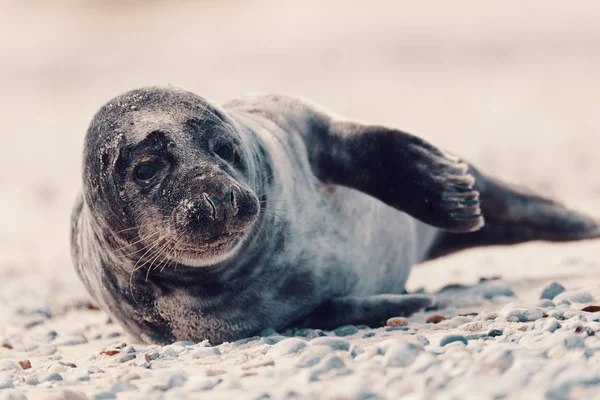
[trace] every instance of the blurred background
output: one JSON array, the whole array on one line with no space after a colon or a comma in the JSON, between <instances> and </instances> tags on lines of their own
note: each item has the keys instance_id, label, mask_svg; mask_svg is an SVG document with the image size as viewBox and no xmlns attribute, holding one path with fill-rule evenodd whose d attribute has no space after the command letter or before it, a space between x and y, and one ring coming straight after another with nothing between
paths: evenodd
<instances>
[{"instance_id":1,"label":"blurred background","mask_svg":"<svg viewBox=\"0 0 600 400\"><path fill-rule=\"evenodd\" d=\"M20 302L85 295L74 274L69 255L69 219L72 203L80 187L81 155L84 134L95 111L113 96L144 85L176 85L218 102L246 92L277 92L303 96L350 118L391 125L415 133L459 154L489 172L560 198L598 216L600 199L600 2L594 0L571 2L557 0L484 2L477 0L433 1L382 1L302 0L294 3L280 0L221 1L64 1L0 0L0 283L0 315Z\"/></svg>"}]
</instances>

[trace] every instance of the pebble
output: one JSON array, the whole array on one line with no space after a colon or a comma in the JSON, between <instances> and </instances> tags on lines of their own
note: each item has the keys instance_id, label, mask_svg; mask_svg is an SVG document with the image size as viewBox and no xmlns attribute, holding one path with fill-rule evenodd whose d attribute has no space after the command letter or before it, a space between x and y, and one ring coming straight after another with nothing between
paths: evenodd
<instances>
[{"instance_id":1,"label":"pebble","mask_svg":"<svg viewBox=\"0 0 600 400\"><path fill-rule=\"evenodd\" d=\"M259 343L263 344L272 345L273 345L287 338L284 336L278 335L274 335L272 336L264 337L260 339Z\"/></svg>"},{"instance_id":2,"label":"pebble","mask_svg":"<svg viewBox=\"0 0 600 400\"><path fill-rule=\"evenodd\" d=\"M349 350L350 355L354 358L361 354L362 354L366 351L364 349L361 345L354 343L350 346Z\"/></svg>"},{"instance_id":3,"label":"pebble","mask_svg":"<svg viewBox=\"0 0 600 400\"><path fill-rule=\"evenodd\" d=\"M114 393L108 392L100 392L94 396L94 400L109 400L116 399L116 395Z\"/></svg>"},{"instance_id":4,"label":"pebble","mask_svg":"<svg viewBox=\"0 0 600 400\"><path fill-rule=\"evenodd\" d=\"M297 365L301 368L311 367L319 363L323 357L329 354L335 350L329 346L323 345L310 345L300 356Z\"/></svg>"},{"instance_id":5,"label":"pebble","mask_svg":"<svg viewBox=\"0 0 600 400\"><path fill-rule=\"evenodd\" d=\"M60 336L56 338L51 341L51 344L58 346L69 346L83 344L87 343L88 341L84 336L80 335L76 335L72 336L66 336L60 337Z\"/></svg>"},{"instance_id":6,"label":"pebble","mask_svg":"<svg viewBox=\"0 0 600 400\"><path fill-rule=\"evenodd\" d=\"M13 379L13 378L10 374L0 373L0 389L7 389L14 388Z\"/></svg>"},{"instance_id":7,"label":"pebble","mask_svg":"<svg viewBox=\"0 0 600 400\"><path fill-rule=\"evenodd\" d=\"M494 283L486 286L482 294L485 299L491 299L502 296L512 297L515 296L514 290L505 284L498 282Z\"/></svg>"},{"instance_id":8,"label":"pebble","mask_svg":"<svg viewBox=\"0 0 600 400\"><path fill-rule=\"evenodd\" d=\"M457 328L462 325L472 322L474 320L470 317L466 316L457 316L452 318L449 322L449 326L452 328Z\"/></svg>"},{"instance_id":9,"label":"pebble","mask_svg":"<svg viewBox=\"0 0 600 400\"><path fill-rule=\"evenodd\" d=\"M219 348L215 347L204 347L206 348L201 348L195 349L188 353L191 358L195 359L199 359L211 356L219 355L221 353L220 352Z\"/></svg>"},{"instance_id":10,"label":"pebble","mask_svg":"<svg viewBox=\"0 0 600 400\"><path fill-rule=\"evenodd\" d=\"M417 349L412 345L402 341L398 341L388 348L385 354L383 362L385 366L398 367L404 367L408 366L414 362L418 355Z\"/></svg>"},{"instance_id":11,"label":"pebble","mask_svg":"<svg viewBox=\"0 0 600 400\"><path fill-rule=\"evenodd\" d=\"M465 336L461 335L447 335L441 339L440 344L442 347L454 342L461 342L467 346L468 342Z\"/></svg>"},{"instance_id":12,"label":"pebble","mask_svg":"<svg viewBox=\"0 0 600 400\"><path fill-rule=\"evenodd\" d=\"M314 338L327 336L327 334L323 331L319 329L316 329L314 330L305 337L309 340L315 339Z\"/></svg>"},{"instance_id":13,"label":"pebble","mask_svg":"<svg viewBox=\"0 0 600 400\"><path fill-rule=\"evenodd\" d=\"M220 378L200 377L195 377L194 379L190 379L189 383L186 386L186 390L189 390L190 392L194 392L211 390L218 385L224 380Z\"/></svg>"},{"instance_id":14,"label":"pebble","mask_svg":"<svg viewBox=\"0 0 600 400\"><path fill-rule=\"evenodd\" d=\"M548 317L550 318L540 319L534 322L534 323L530 328L530 330L545 331L553 333L561 327L561 325L556 318Z\"/></svg>"},{"instance_id":15,"label":"pebble","mask_svg":"<svg viewBox=\"0 0 600 400\"><path fill-rule=\"evenodd\" d=\"M137 366L144 368L148 368L150 364L150 359L148 355L144 353L138 353L136 356L134 363Z\"/></svg>"},{"instance_id":16,"label":"pebble","mask_svg":"<svg viewBox=\"0 0 600 400\"><path fill-rule=\"evenodd\" d=\"M410 323L409 322L406 318L402 317L394 317L389 319L388 319L386 323L386 326L406 326Z\"/></svg>"},{"instance_id":17,"label":"pebble","mask_svg":"<svg viewBox=\"0 0 600 400\"><path fill-rule=\"evenodd\" d=\"M410 327L406 326L388 326L383 329L387 332L398 331L408 331Z\"/></svg>"},{"instance_id":18,"label":"pebble","mask_svg":"<svg viewBox=\"0 0 600 400\"><path fill-rule=\"evenodd\" d=\"M364 339L370 338L376 336L376 333L374 332L369 332L365 334L361 337Z\"/></svg>"},{"instance_id":19,"label":"pebble","mask_svg":"<svg viewBox=\"0 0 600 400\"><path fill-rule=\"evenodd\" d=\"M296 353L302 349L307 346L307 341L297 338L288 338L283 340L282 340L274 345L267 351L266 355L275 358L284 355L292 354Z\"/></svg>"},{"instance_id":20,"label":"pebble","mask_svg":"<svg viewBox=\"0 0 600 400\"><path fill-rule=\"evenodd\" d=\"M574 334L569 334L564 340L564 344L565 348L570 349L577 348L581 348L585 347L585 337L587 336Z\"/></svg>"},{"instance_id":21,"label":"pebble","mask_svg":"<svg viewBox=\"0 0 600 400\"><path fill-rule=\"evenodd\" d=\"M18 370L22 369L20 365L16 362L12 360L6 359L2 360L0 360L0 371Z\"/></svg>"},{"instance_id":22,"label":"pebble","mask_svg":"<svg viewBox=\"0 0 600 400\"><path fill-rule=\"evenodd\" d=\"M504 332L500 329L491 329L487 334L488 337L495 337L502 336Z\"/></svg>"},{"instance_id":23,"label":"pebble","mask_svg":"<svg viewBox=\"0 0 600 400\"><path fill-rule=\"evenodd\" d=\"M166 345L168 346L164 346L160 351L159 349L159 354L160 358L173 358L178 356L185 348L181 346L170 345Z\"/></svg>"},{"instance_id":24,"label":"pebble","mask_svg":"<svg viewBox=\"0 0 600 400\"><path fill-rule=\"evenodd\" d=\"M298 329L294 330L293 335L297 337L306 337L312 333L313 331L313 329L307 328L303 329Z\"/></svg>"},{"instance_id":25,"label":"pebble","mask_svg":"<svg viewBox=\"0 0 600 400\"><path fill-rule=\"evenodd\" d=\"M186 374L182 372L176 372L171 374L167 380L166 387L165 391L166 390L176 387L180 387L184 385L188 379Z\"/></svg>"},{"instance_id":26,"label":"pebble","mask_svg":"<svg viewBox=\"0 0 600 400\"><path fill-rule=\"evenodd\" d=\"M427 323L431 323L436 324L448 319L446 317L442 315L438 315L434 314L435 315L430 315L426 320Z\"/></svg>"},{"instance_id":27,"label":"pebble","mask_svg":"<svg viewBox=\"0 0 600 400\"><path fill-rule=\"evenodd\" d=\"M264 337L270 336L272 335L276 335L277 333L275 329L273 328L266 328L268 329L264 329L259 335L259 336Z\"/></svg>"},{"instance_id":28,"label":"pebble","mask_svg":"<svg viewBox=\"0 0 600 400\"><path fill-rule=\"evenodd\" d=\"M534 321L538 319L543 318L543 312L536 308L515 308L511 305L507 305L501 312L505 317L507 321L512 322L525 322Z\"/></svg>"},{"instance_id":29,"label":"pebble","mask_svg":"<svg viewBox=\"0 0 600 400\"><path fill-rule=\"evenodd\" d=\"M350 347L350 342L345 339L337 337L331 337L325 336L327 337L319 337L311 340L309 343L310 346L328 346L335 350L348 351Z\"/></svg>"},{"instance_id":30,"label":"pebble","mask_svg":"<svg viewBox=\"0 0 600 400\"><path fill-rule=\"evenodd\" d=\"M566 291L566 289L560 283L554 282L550 282L544 287L540 296L540 299L547 299L552 300L558 295Z\"/></svg>"},{"instance_id":31,"label":"pebble","mask_svg":"<svg viewBox=\"0 0 600 400\"><path fill-rule=\"evenodd\" d=\"M245 338L235 341L234 344L239 346L242 345L246 344L250 342L258 340L262 338L259 336L255 336L253 337Z\"/></svg>"},{"instance_id":32,"label":"pebble","mask_svg":"<svg viewBox=\"0 0 600 400\"><path fill-rule=\"evenodd\" d=\"M356 326L352 325L346 325L338 328L334 330L334 334L337 336L348 336L353 335L359 332L358 328Z\"/></svg>"},{"instance_id":33,"label":"pebble","mask_svg":"<svg viewBox=\"0 0 600 400\"><path fill-rule=\"evenodd\" d=\"M118 382L113 385L110 390L113 393L118 393L136 390L138 390L137 386L134 385L128 382L122 381L123 382Z\"/></svg>"},{"instance_id":34,"label":"pebble","mask_svg":"<svg viewBox=\"0 0 600 400\"><path fill-rule=\"evenodd\" d=\"M536 304L537 307L544 308L552 308L556 307L556 305L552 300L548 299L540 299Z\"/></svg>"},{"instance_id":35,"label":"pebble","mask_svg":"<svg viewBox=\"0 0 600 400\"><path fill-rule=\"evenodd\" d=\"M594 298L588 291L582 290L576 290L572 291L566 291L560 294L554 298L555 302L560 303L564 300L566 300L572 303L589 303L594 302Z\"/></svg>"},{"instance_id":36,"label":"pebble","mask_svg":"<svg viewBox=\"0 0 600 400\"><path fill-rule=\"evenodd\" d=\"M60 373L54 372L49 372L38 375L38 380L41 382L62 381L63 379L62 375Z\"/></svg>"},{"instance_id":37,"label":"pebble","mask_svg":"<svg viewBox=\"0 0 600 400\"><path fill-rule=\"evenodd\" d=\"M25 378L25 384L33 386L38 385L40 382L37 376L35 375L30 375Z\"/></svg>"},{"instance_id":38,"label":"pebble","mask_svg":"<svg viewBox=\"0 0 600 400\"><path fill-rule=\"evenodd\" d=\"M315 381L319 381L322 375L331 373L331 375L336 376L351 374L353 372L347 368L343 360L339 356L335 355L331 355L324 359L316 366L312 372L309 377L309 381L313 382Z\"/></svg>"}]
</instances>

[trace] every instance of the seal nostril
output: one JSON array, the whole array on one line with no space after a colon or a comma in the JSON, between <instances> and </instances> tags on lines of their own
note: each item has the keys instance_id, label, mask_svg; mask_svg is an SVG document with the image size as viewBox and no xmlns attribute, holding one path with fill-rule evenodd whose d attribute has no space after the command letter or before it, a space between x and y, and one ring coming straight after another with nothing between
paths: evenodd
<instances>
[{"instance_id":1,"label":"seal nostril","mask_svg":"<svg viewBox=\"0 0 600 400\"><path fill-rule=\"evenodd\" d=\"M216 219L216 209L215 205L209 196L205 193L203 195L204 198L208 203L211 208L212 212L211 213L211 217L212 219Z\"/></svg>"}]
</instances>

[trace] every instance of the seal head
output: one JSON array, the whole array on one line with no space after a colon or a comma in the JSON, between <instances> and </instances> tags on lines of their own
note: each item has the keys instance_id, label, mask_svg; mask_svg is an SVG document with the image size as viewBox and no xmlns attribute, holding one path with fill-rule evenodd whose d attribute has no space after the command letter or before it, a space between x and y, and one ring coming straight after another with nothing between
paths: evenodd
<instances>
[{"instance_id":1,"label":"seal head","mask_svg":"<svg viewBox=\"0 0 600 400\"><path fill-rule=\"evenodd\" d=\"M198 96L185 91L148 88L130 92L114 99L102 107L93 120L87 133L84 157L84 198L102 234L108 233L107 241L127 247L128 254L138 263L142 260L163 268L171 264L193 267L213 265L228 258L239 249L254 227L260 211L260 201L252 188L259 178L253 174L254 150L239 132L239 128L225 113Z\"/></svg>"}]
</instances>

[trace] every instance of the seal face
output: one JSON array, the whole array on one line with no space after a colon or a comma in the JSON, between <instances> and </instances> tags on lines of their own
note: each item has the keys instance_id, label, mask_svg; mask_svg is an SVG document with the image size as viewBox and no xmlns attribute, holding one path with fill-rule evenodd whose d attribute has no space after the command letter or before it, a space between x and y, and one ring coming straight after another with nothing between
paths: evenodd
<instances>
[{"instance_id":1,"label":"seal face","mask_svg":"<svg viewBox=\"0 0 600 400\"><path fill-rule=\"evenodd\" d=\"M86 136L83 167L83 191L74 208L72 220L72 256L79 275L95 300L133 335L148 342L209 339L213 344L257 334L267 327L303 326L326 329L346 324L382 325L390 317L410 314L433 303L431 295L405 294L404 285L413 264L473 246L516 243L532 240L564 241L600 237L598 222L554 202L487 177L463 161L414 136L395 129L346 121L301 100L283 96L264 95L233 100L219 107L190 92L169 88L145 88L131 91L108 102L94 116Z\"/></svg>"},{"instance_id":2,"label":"seal face","mask_svg":"<svg viewBox=\"0 0 600 400\"><path fill-rule=\"evenodd\" d=\"M117 238L131 245L134 238L136 255L153 259L154 267L166 268L171 262L196 267L214 264L235 254L249 235L257 220L260 206L258 198L248 185L252 180L247 152L240 136L230 121L201 99L186 95L179 103L172 101L167 108L158 108L153 100L155 93L134 94L106 105L92 123L86 152L84 189L87 202Z\"/></svg>"}]
</instances>

